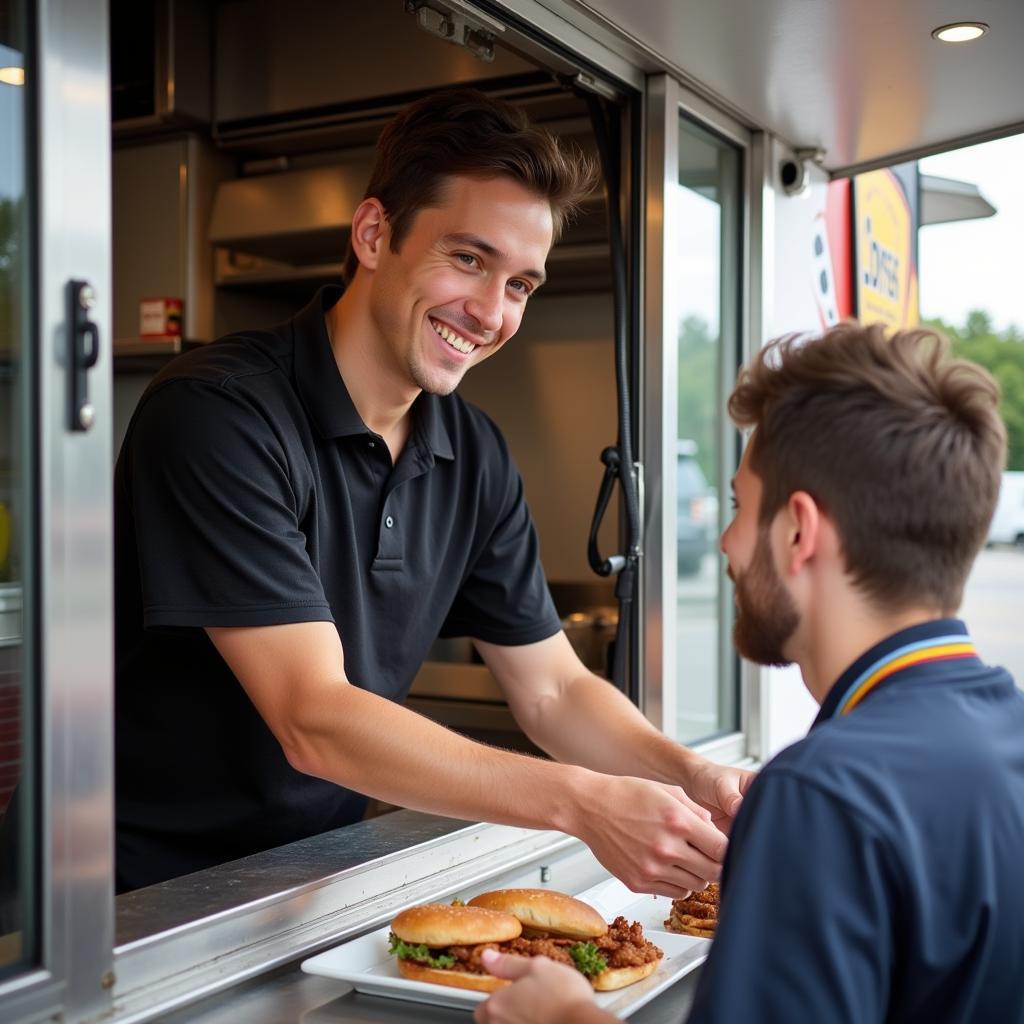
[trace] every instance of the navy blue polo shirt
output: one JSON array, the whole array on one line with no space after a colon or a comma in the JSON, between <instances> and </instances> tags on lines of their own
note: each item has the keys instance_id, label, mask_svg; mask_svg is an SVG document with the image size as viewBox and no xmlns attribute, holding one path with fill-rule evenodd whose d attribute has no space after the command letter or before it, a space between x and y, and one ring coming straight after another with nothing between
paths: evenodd
<instances>
[{"instance_id":1,"label":"navy blue polo shirt","mask_svg":"<svg viewBox=\"0 0 1024 1024\"><path fill-rule=\"evenodd\" d=\"M776 1022L903 1022L1024 1023L1024 696L1004 669L988 667L974 656L911 665L888 676L857 703L852 698L872 668L945 639L968 640L964 624L949 618L899 632L865 654L841 676L828 695L808 736L774 757L755 780L734 826L724 870L721 914L710 956L699 983L689 1024Z\"/></svg>"},{"instance_id":2,"label":"navy blue polo shirt","mask_svg":"<svg viewBox=\"0 0 1024 1024\"><path fill-rule=\"evenodd\" d=\"M115 472L117 881L120 890L138 887L354 822L363 815L365 797L294 770L202 628L333 621L344 646L346 674L352 683L390 700L403 701L431 643L439 636L469 636L497 644L522 645L549 637L561 628L540 565L537 540L520 479L501 434L488 417L458 397L421 394L412 406L412 434L395 465L383 440L361 421L334 360L323 317L342 291L328 286L293 320L271 330L228 337L178 358L153 379L131 421Z\"/></svg>"}]
</instances>

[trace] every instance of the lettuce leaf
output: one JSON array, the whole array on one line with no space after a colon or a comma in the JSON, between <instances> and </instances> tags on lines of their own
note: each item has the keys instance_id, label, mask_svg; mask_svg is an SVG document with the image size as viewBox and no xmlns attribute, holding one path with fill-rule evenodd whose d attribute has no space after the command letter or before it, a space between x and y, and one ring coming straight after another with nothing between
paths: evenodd
<instances>
[{"instance_id":1,"label":"lettuce leaf","mask_svg":"<svg viewBox=\"0 0 1024 1024\"><path fill-rule=\"evenodd\" d=\"M577 943L570 947L568 951L579 971L589 978L601 973L607 969L607 961L593 942Z\"/></svg>"},{"instance_id":2,"label":"lettuce leaf","mask_svg":"<svg viewBox=\"0 0 1024 1024\"><path fill-rule=\"evenodd\" d=\"M431 967L440 968L447 968L453 966L456 962L455 957L445 954L434 956L426 945L420 944L409 944L399 938L392 932L389 937L389 952L402 959L413 960Z\"/></svg>"}]
</instances>

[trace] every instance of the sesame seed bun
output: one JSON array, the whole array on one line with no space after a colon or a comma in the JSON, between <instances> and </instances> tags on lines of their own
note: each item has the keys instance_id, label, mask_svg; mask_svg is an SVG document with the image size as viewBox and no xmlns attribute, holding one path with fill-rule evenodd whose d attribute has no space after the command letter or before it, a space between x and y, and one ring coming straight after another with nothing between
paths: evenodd
<instances>
[{"instance_id":1,"label":"sesame seed bun","mask_svg":"<svg viewBox=\"0 0 1024 1024\"><path fill-rule=\"evenodd\" d=\"M510 914L484 908L434 903L412 907L396 916L390 927L398 938L410 944L421 944L434 948L442 948L454 945L473 945L489 942L503 942L518 937L523 930L519 920Z\"/></svg>"},{"instance_id":2,"label":"sesame seed bun","mask_svg":"<svg viewBox=\"0 0 1024 1024\"><path fill-rule=\"evenodd\" d=\"M501 911L515 916L527 931L544 933L550 936L586 940L607 934L608 926L596 910L579 900L559 892L543 889L520 888L495 890L478 895L469 901L469 906Z\"/></svg>"}]
</instances>

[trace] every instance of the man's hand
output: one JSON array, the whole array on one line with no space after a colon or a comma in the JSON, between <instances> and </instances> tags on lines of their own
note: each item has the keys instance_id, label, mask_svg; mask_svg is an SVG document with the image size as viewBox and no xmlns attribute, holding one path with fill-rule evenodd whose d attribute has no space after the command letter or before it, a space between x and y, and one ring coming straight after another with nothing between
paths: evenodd
<instances>
[{"instance_id":1,"label":"man's hand","mask_svg":"<svg viewBox=\"0 0 1024 1024\"><path fill-rule=\"evenodd\" d=\"M742 803L743 798L756 775L752 772L718 764L703 758L691 771L686 784L687 792L699 804L710 812L712 824L727 836Z\"/></svg>"},{"instance_id":2,"label":"man's hand","mask_svg":"<svg viewBox=\"0 0 1024 1024\"><path fill-rule=\"evenodd\" d=\"M711 813L690 799L681 788L638 778L590 775L575 807L571 809L570 831L586 843L600 862L633 891L683 898L693 890L703 889L707 881L718 881L727 845L726 837L711 824Z\"/></svg>"},{"instance_id":3,"label":"man's hand","mask_svg":"<svg viewBox=\"0 0 1024 1024\"><path fill-rule=\"evenodd\" d=\"M500 954L492 950L485 950L482 955L482 963L495 976L512 980L515 984L498 990L476 1008L473 1017L476 1024L582 1024L613 1022L616 1018L597 1008L593 1001L593 988L584 976L574 969L554 962L546 957L523 957Z\"/></svg>"}]
</instances>

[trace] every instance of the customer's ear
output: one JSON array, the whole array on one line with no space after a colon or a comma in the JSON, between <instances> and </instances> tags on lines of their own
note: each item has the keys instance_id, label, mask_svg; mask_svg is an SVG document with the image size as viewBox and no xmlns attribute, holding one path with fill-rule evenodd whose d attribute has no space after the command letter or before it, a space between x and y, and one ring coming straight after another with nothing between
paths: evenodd
<instances>
[{"instance_id":1,"label":"customer's ear","mask_svg":"<svg viewBox=\"0 0 1024 1024\"><path fill-rule=\"evenodd\" d=\"M784 519L784 530L785 556L788 572L794 575L819 553L819 549L822 542L822 512L814 498L806 491L795 491L789 498L783 511Z\"/></svg>"}]
</instances>

